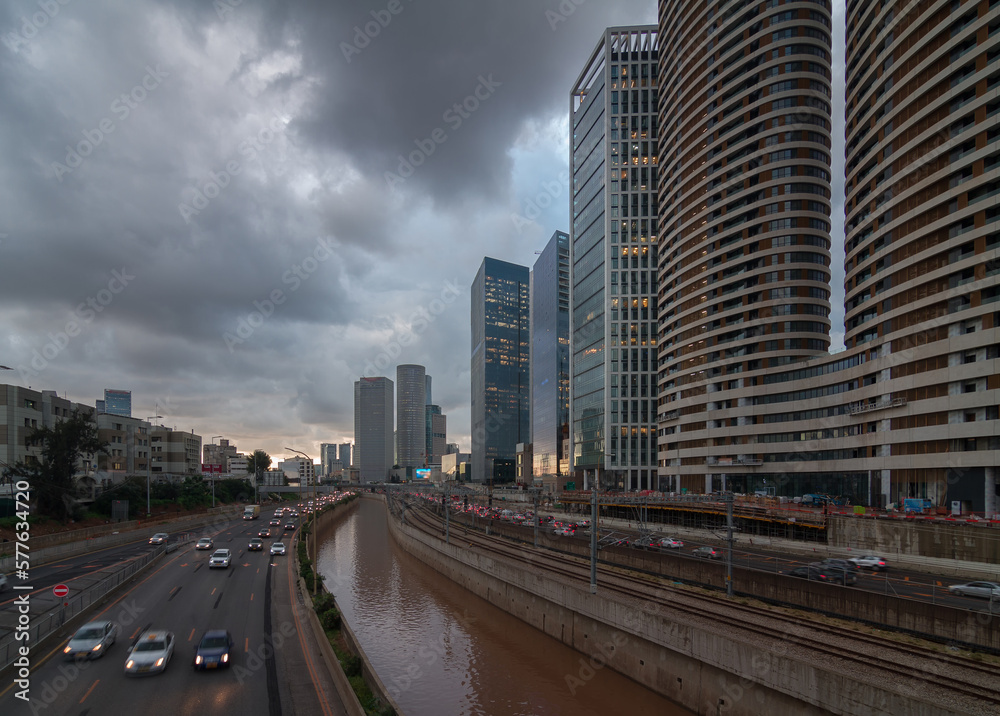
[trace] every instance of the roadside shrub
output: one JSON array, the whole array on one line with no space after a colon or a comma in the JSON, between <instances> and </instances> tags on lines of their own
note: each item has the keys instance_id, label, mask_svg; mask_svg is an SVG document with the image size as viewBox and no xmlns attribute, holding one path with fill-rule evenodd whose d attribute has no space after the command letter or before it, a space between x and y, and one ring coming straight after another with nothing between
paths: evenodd
<instances>
[{"instance_id":1,"label":"roadside shrub","mask_svg":"<svg viewBox=\"0 0 1000 716\"><path fill-rule=\"evenodd\" d=\"M356 677L360 678L363 672L363 663L360 657L353 655L346 658L342 664L344 672L352 681Z\"/></svg>"},{"instance_id":2,"label":"roadside shrub","mask_svg":"<svg viewBox=\"0 0 1000 716\"><path fill-rule=\"evenodd\" d=\"M336 608L330 608L320 613L320 621L323 628L328 631L333 631L339 628L340 624L341 616L339 612Z\"/></svg>"}]
</instances>

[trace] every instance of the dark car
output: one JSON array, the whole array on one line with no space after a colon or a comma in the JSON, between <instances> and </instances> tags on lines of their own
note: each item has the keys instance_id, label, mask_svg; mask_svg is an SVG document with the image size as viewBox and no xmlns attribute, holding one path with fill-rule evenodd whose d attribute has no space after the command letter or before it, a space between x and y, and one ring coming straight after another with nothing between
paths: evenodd
<instances>
[{"instance_id":1,"label":"dark car","mask_svg":"<svg viewBox=\"0 0 1000 716\"><path fill-rule=\"evenodd\" d=\"M697 547L692 553L694 557L698 557L712 559L720 559L721 555L719 551L709 546Z\"/></svg>"},{"instance_id":2,"label":"dark car","mask_svg":"<svg viewBox=\"0 0 1000 716\"><path fill-rule=\"evenodd\" d=\"M262 528L258 533L258 537L265 538L267 538L271 536L271 532L269 528Z\"/></svg>"},{"instance_id":3,"label":"dark car","mask_svg":"<svg viewBox=\"0 0 1000 716\"><path fill-rule=\"evenodd\" d=\"M856 583L857 577L855 573L837 566L833 566L825 563L813 563L813 564L797 567L789 572L790 576L798 577L823 582L836 584L849 585Z\"/></svg>"},{"instance_id":4,"label":"dark car","mask_svg":"<svg viewBox=\"0 0 1000 716\"><path fill-rule=\"evenodd\" d=\"M251 538L248 544L248 551L263 551L263 543L262 539L258 538Z\"/></svg>"},{"instance_id":5,"label":"dark car","mask_svg":"<svg viewBox=\"0 0 1000 716\"><path fill-rule=\"evenodd\" d=\"M789 576L819 581L829 581L825 572L816 564L814 565L807 565L794 568L788 572Z\"/></svg>"},{"instance_id":6,"label":"dark car","mask_svg":"<svg viewBox=\"0 0 1000 716\"><path fill-rule=\"evenodd\" d=\"M823 561L819 565L830 577L832 581L847 585L853 584L857 582L857 574L858 570L857 565L847 560L831 558Z\"/></svg>"},{"instance_id":7,"label":"dark car","mask_svg":"<svg viewBox=\"0 0 1000 716\"><path fill-rule=\"evenodd\" d=\"M293 523L286 523L284 526L284 530L294 530L297 526Z\"/></svg>"},{"instance_id":8,"label":"dark car","mask_svg":"<svg viewBox=\"0 0 1000 716\"><path fill-rule=\"evenodd\" d=\"M216 669L230 666L231 654L234 642L228 630L207 630L196 648L196 653L193 665L195 669Z\"/></svg>"}]
</instances>

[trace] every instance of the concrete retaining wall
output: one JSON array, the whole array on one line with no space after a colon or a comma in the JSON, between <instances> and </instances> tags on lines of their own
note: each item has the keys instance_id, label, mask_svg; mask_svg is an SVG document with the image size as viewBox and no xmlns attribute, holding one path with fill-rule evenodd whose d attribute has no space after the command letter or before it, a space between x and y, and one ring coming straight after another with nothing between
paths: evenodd
<instances>
[{"instance_id":1,"label":"concrete retaining wall","mask_svg":"<svg viewBox=\"0 0 1000 716\"><path fill-rule=\"evenodd\" d=\"M565 675L568 688L585 685L593 670L606 665L700 715L757 716L761 714L838 714L864 716L881 713L904 713L914 716L957 714L828 670L821 664L806 659L777 633L769 644L752 635L741 636L737 626L723 623L696 625L642 600L625 601L568 585L469 549L454 535L451 545L390 518L390 532L403 549L475 594L589 657L578 673Z\"/></svg>"},{"instance_id":2,"label":"concrete retaining wall","mask_svg":"<svg viewBox=\"0 0 1000 716\"><path fill-rule=\"evenodd\" d=\"M881 520L846 517L830 517L828 524L829 541L831 546L867 551L887 557L901 554L926 557L994 564L1000 564L1000 525L988 522L977 524L928 522L920 518L905 521L897 520Z\"/></svg>"}]
</instances>

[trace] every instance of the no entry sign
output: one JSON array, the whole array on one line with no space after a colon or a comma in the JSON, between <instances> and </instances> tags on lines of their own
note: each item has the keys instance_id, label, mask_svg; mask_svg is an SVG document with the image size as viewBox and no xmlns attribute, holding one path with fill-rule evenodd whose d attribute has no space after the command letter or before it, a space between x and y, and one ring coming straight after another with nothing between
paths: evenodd
<instances>
[{"instance_id":1,"label":"no entry sign","mask_svg":"<svg viewBox=\"0 0 1000 716\"><path fill-rule=\"evenodd\" d=\"M59 598L63 598L68 596L69 590L68 586L64 584L60 584L53 587L53 593L55 597Z\"/></svg>"}]
</instances>

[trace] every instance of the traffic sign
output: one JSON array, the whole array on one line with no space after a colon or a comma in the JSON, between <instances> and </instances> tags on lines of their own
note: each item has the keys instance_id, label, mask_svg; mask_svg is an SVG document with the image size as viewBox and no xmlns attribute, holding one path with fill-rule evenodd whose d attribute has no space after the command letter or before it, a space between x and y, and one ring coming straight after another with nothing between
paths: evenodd
<instances>
[{"instance_id":1,"label":"traffic sign","mask_svg":"<svg viewBox=\"0 0 1000 716\"><path fill-rule=\"evenodd\" d=\"M69 589L67 585L63 584L60 584L53 587L53 594L58 598L63 598L69 595Z\"/></svg>"}]
</instances>

